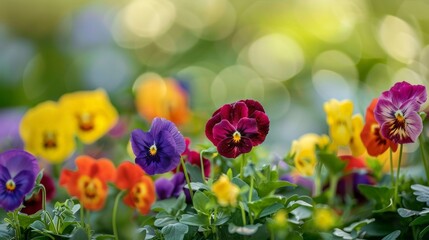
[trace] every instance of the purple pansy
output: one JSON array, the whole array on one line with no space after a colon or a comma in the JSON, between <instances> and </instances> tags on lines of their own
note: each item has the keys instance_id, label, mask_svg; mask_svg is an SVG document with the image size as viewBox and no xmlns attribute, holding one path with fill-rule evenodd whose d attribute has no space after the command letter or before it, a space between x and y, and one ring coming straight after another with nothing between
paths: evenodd
<instances>
[{"instance_id":1,"label":"purple pansy","mask_svg":"<svg viewBox=\"0 0 429 240\"><path fill-rule=\"evenodd\" d=\"M259 145L264 141L269 129L269 119L260 103L253 100L242 100L230 104L226 104L216 111L206 125L205 133L209 140L216 146L218 151L223 157L234 158L243 153L247 153L251 151L252 147Z\"/></svg>"},{"instance_id":2,"label":"purple pansy","mask_svg":"<svg viewBox=\"0 0 429 240\"><path fill-rule=\"evenodd\" d=\"M411 143L415 141L422 131L423 127L421 119L418 112L422 104L426 101L427 97L426 88L421 85L412 85L406 82L398 82L391 89L382 93L376 106L374 112L375 119L380 124L382 136L398 144Z\"/></svg>"},{"instance_id":3,"label":"purple pansy","mask_svg":"<svg viewBox=\"0 0 429 240\"><path fill-rule=\"evenodd\" d=\"M0 207L8 211L12 211L19 207L24 200L25 195L33 189L39 169L36 158L32 155L22 150L10 150L0 154Z\"/></svg>"},{"instance_id":4,"label":"purple pansy","mask_svg":"<svg viewBox=\"0 0 429 240\"><path fill-rule=\"evenodd\" d=\"M165 173L177 167L180 161L180 158L185 149L185 139L172 122L162 118L155 118L152 123L150 130L147 133L139 129L133 130L131 134L131 143L133 151L136 156L135 162L149 175Z\"/></svg>"},{"instance_id":5,"label":"purple pansy","mask_svg":"<svg viewBox=\"0 0 429 240\"><path fill-rule=\"evenodd\" d=\"M167 199L173 197L178 197L183 190L183 188L186 182L185 179L184 174L181 172L177 172L170 180L165 178L160 178L155 181L155 186L158 199L159 200Z\"/></svg>"}]
</instances>

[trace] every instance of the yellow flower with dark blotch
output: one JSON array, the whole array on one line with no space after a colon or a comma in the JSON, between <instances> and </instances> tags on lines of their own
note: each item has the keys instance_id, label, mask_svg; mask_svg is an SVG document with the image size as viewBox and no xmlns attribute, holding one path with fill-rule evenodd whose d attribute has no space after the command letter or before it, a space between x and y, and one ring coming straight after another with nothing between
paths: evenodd
<instances>
[{"instance_id":1,"label":"yellow flower with dark blotch","mask_svg":"<svg viewBox=\"0 0 429 240\"><path fill-rule=\"evenodd\" d=\"M111 103L107 94L104 90L100 89L92 91L83 91L66 94L60 98L59 103L63 108L68 110L75 120L75 124L77 125L77 135L81 141L87 144L90 144L102 137L105 134L115 125L118 119L118 113Z\"/></svg>"},{"instance_id":2,"label":"yellow flower with dark blotch","mask_svg":"<svg viewBox=\"0 0 429 240\"><path fill-rule=\"evenodd\" d=\"M324 104L324 109L326 113L327 117L327 123L330 129L330 135L334 143L339 146L345 146L349 145L351 139L353 134L352 123L353 103L349 100L339 101L335 99L332 99Z\"/></svg>"},{"instance_id":3,"label":"yellow flower with dark blotch","mask_svg":"<svg viewBox=\"0 0 429 240\"><path fill-rule=\"evenodd\" d=\"M228 206L236 206L237 202L237 198L240 190L239 187L234 184L230 182L229 178L225 175L222 175L212 186L212 190L217 198L218 204L225 207Z\"/></svg>"},{"instance_id":4,"label":"yellow flower with dark blotch","mask_svg":"<svg viewBox=\"0 0 429 240\"><path fill-rule=\"evenodd\" d=\"M329 144L329 137L325 135L320 136L316 134L310 134L306 134L300 137L299 139L292 142L291 155L294 155L294 163L297 171L306 176L310 176L313 175L315 166L317 162L315 150L316 150L316 145L322 148Z\"/></svg>"},{"instance_id":5,"label":"yellow flower with dark blotch","mask_svg":"<svg viewBox=\"0 0 429 240\"><path fill-rule=\"evenodd\" d=\"M164 118L171 121L177 125L185 124L189 120L190 112L188 104L188 93L180 86L178 82L173 79L163 79L156 75L150 75L150 78L143 79L139 78L136 83L136 95L135 104L140 115L149 122L150 122L156 117Z\"/></svg>"},{"instance_id":6,"label":"yellow flower with dark blotch","mask_svg":"<svg viewBox=\"0 0 429 240\"><path fill-rule=\"evenodd\" d=\"M75 141L74 137L76 132L75 120L62 108L56 103L51 101L47 101L39 104L26 112L21 121L20 126L20 134L25 145L25 149L30 152L47 160L52 163L58 163L63 161L72 154L75 148Z\"/></svg>"},{"instance_id":7,"label":"yellow flower with dark blotch","mask_svg":"<svg viewBox=\"0 0 429 240\"><path fill-rule=\"evenodd\" d=\"M358 156L362 155L365 151L366 149L361 139L360 135L363 129L364 125L363 119L361 115L357 114L352 117L352 136L350 140L350 144L349 145L353 156Z\"/></svg>"},{"instance_id":8,"label":"yellow flower with dark blotch","mask_svg":"<svg viewBox=\"0 0 429 240\"><path fill-rule=\"evenodd\" d=\"M326 206L319 206L314 209L313 218L314 224L316 228L322 231L326 231L330 230L336 226L338 222L338 216L336 212L330 208Z\"/></svg>"}]
</instances>

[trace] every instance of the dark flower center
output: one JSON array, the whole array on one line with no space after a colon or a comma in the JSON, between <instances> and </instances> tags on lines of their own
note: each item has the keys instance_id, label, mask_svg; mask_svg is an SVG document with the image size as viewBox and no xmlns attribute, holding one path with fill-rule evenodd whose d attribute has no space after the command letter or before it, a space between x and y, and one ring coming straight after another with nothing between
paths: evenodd
<instances>
[{"instance_id":1,"label":"dark flower center","mask_svg":"<svg viewBox=\"0 0 429 240\"><path fill-rule=\"evenodd\" d=\"M386 145L387 143L386 139L382 136L380 132L380 128L379 124L372 124L371 127L371 132L375 137L376 141L378 144L379 145Z\"/></svg>"},{"instance_id":2,"label":"dark flower center","mask_svg":"<svg viewBox=\"0 0 429 240\"><path fill-rule=\"evenodd\" d=\"M151 156L152 156L156 155L157 151L157 148L155 144L154 143L151 147L150 145L149 152Z\"/></svg>"},{"instance_id":3,"label":"dark flower center","mask_svg":"<svg viewBox=\"0 0 429 240\"><path fill-rule=\"evenodd\" d=\"M9 179L6 183L6 189L9 191L14 191L16 187L16 186L15 182L11 179Z\"/></svg>"},{"instance_id":4,"label":"dark flower center","mask_svg":"<svg viewBox=\"0 0 429 240\"><path fill-rule=\"evenodd\" d=\"M92 114L84 112L85 113L79 114L81 115L76 115L78 122L79 128L83 131L91 131L94 127L94 118Z\"/></svg>"},{"instance_id":5,"label":"dark flower center","mask_svg":"<svg viewBox=\"0 0 429 240\"><path fill-rule=\"evenodd\" d=\"M50 149L55 148L57 147L56 134L50 131L46 132L45 132L43 136L43 145L45 149Z\"/></svg>"},{"instance_id":6,"label":"dark flower center","mask_svg":"<svg viewBox=\"0 0 429 240\"><path fill-rule=\"evenodd\" d=\"M404 115L401 110L397 110L394 115L395 115L396 120L400 123L404 123L405 119Z\"/></svg>"},{"instance_id":7,"label":"dark flower center","mask_svg":"<svg viewBox=\"0 0 429 240\"><path fill-rule=\"evenodd\" d=\"M240 142L241 138L241 134L237 131L235 131L232 136L234 144L235 143L236 143Z\"/></svg>"},{"instance_id":8,"label":"dark flower center","mask_svg":"<svg viewBox=\"0 0 429 240\"><path fill-rule=\"evenodd\" d=\"M97 186L93 181L89 180L89 181L85 183L85 188L84 193L85 191L85 196L90 199L92 199L96 197L97 195Z\"/></svg>"}]
</instances>

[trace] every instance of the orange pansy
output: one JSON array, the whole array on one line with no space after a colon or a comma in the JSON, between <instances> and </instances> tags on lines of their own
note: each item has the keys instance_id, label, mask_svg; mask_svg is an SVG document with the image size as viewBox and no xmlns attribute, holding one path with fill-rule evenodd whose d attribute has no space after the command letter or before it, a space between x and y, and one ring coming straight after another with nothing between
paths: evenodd
<instances>
[{"instance_id":1,"label":"orange pansy","mask_svg":"<svg viewBox=\"0 0 429 240\"><path fill-rule=\"evenodd\" d=\"M77 170L75 171L64 169L61 173L59 182L60 186L65 187L70 195L78 198L86 209L95 211L100 209L104 206L108 191L107 181L114 181L116 174L116 169L112 162L108 159L94 159L88 156L80 156L75 159Z\"/></svg>"},{"instance_id":2,"label":"orange pansy","mask_svg":"<svg viewBox=\"0 0 429 240\"><path fill-rule=\"evenodd\" d=\"M140 166L137 165L130 162L124 162L119 165L118 169L117 176L115 183L118 188L122 190L128 190L127 194L124 198L124 203L129 206L138 210L142 214L147 214L150 210L151 206L155 200L155 189L153 181L149 176L147 176Z\"/></svg>"}]
</instances>

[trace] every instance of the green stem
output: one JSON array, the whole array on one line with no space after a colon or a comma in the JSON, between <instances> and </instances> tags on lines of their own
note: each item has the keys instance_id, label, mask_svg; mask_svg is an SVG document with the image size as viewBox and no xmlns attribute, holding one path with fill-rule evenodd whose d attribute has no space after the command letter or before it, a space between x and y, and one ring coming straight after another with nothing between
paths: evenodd
<instances>
[{"instance_id":1,"label":"green stem","mask_svg":"<svg viewBox=\"0 0 429 240\"><path fill-rule=\"evenodd\" d=\"M219 237L216 225L213 226L213 231L215 235L216 239L217 240L219 240ZM216 223L217 219L217 212L218 208L215 208L214 213L213 219L213 223Z\"/></svg>"},{"instance_id":2,"label":"green stem","mask_svg":"<svg viewBox=\"0 0 429 240\"><path fill-rule=\"evenodd\" d=\"M254 185L254 180L252 176L250 178L250 188L248 198L248 202L252 202L252 197Z\"/></svg>"},{"instance_id":3,"label":"green stem","mask_svg":"<svg viewBox=\"0 0 429 240\"><path fill-rule=\"evenodd\" d=\"M401 163L402 158L403 144L400 144L399 154L399 158L398 163L396 177L394 193L394 205L393 205L396 210L396 206L398 199L398 187L400 171Z\"/></svg>"},{"instance_id":4,"label":"green stem","mask_svg":"<svg viewBox=\"0 0 429 240\"><path fill-rule=\"evenodd\" d=\"M181 156L181 162L184 172L184 173L186 180L189 190L191 197L192 200L193 198L193 191L191 186L190 181L188 174L183 158Z\"/></svg>"},{"instance_id":5,"label":"green stem","mask_svg":"<svg viewBox=\"0 0 429 240\"><path fill-rule=\"evenodd\" d=\"M242 154L241 162L240 173L240 179L243 180L244 178L244 166L246 165L246 161L245 154Z\"/></svg>"},{"instance_id":6,"label":"green stem","mask_svg":"<svg viewBox=\"0 0 429 240\"><path fill-rule=\"evenodd\" d=\"M79 202L80 206L80 215L81 227L84 228L85 228L85 218L84 214L85 215L83 206L82 202Z\"/></svg>"},{"instance_id":7,"label":"green stem","mask_svg":"<svg viewBox=\"0 0 429 240\"><path fill-rule=\"evenodd\" d=\"M419 139L420 143L420 147L422 159L422 161L424 165L427 181L429 184L429 170L428 165L426 159L424 145L424 138L423 134L420 134Z\"/></svg>"},{"instance_id":8,"label":"green stem","mask_svg":"<svg viewBox=\"0 0 429 240\"><path fill-rule=\"evenodd\" d=\"M393 168L393 152L391 148L390 149L390 167L391 181L391 185L393 189L395 185L394 171Z\"/></svg>"},{"instance_id":9,"label":"green stem","mask_svg":"<svg viewBox=\"0 0 429 240\"><path fill-rule=\"evenodd\" d=\"M200 166L201 170L201 175L204 183L208 183L206 182L205 171L204 166L203 155L205 151L206 150L202 150L200 153L200 160L201 168Z\"/></svg>"},{"instance_id":10,"label":"green stem","mask_svg":"<svg viewBox=\"0 0 429 240\"><path fill-rule=\"evenodd\" d=\"M330 178L330 186L329 199L329 203L332 207L334 203L335 195L336 191L339 177L337 176L339 175L332 175Z\"/></svg>"},{"instance_id":11,"label":"green stem","mask_svg":"<svg viewBox=\"0 0 429 240\"><path fill-rule=\"evenodd\" d=\"M18 211L20 210L15 210L13 213L14 221L16 236L18 240L21 239L21 234L19 220L18 215Z\"/></svg>"},{"instance_id":12,"label":"green stem","mask_svg":"<svg viewBox=\"0 0 429 240\"><path fill-rule=\"evenodd\" d=\"M319 161L316 166L315 177L315 183L314 196L319 196L321 193L321 173L322 165Z\"/></svg>"},{"instance_id":13,"label":"green stem","mask_svg":"<svg viewBox=\"0 0 429 240\"><path fill-rule=\"evenodd\" d=\"M125 193L125 191L122 191L118 193L115 199L113 210L112 219L112 223L113 231L115 238L115 240L119 240L118 232L117 227L116 221L117 219L117 213L118 205L119 201Z\"/></svg>"},{"instance_id":14,"label":"green stem","mask_svg":"<svg viewBox=\"0 0 429 240\"><path fill-rule=\"evenodd\" d=\"M45 185L39 184L41 188L42 194L42 207L43 211L46 211L46 188L43 186Z\"/></svg>"},{"instance_id":15,"label":"green stem","mask_svg":"<svg viewBox=\"0 0 429 240\"><path fill-rule=\"evenodd\" d=\"M247 221L246 220L245 212L244 207L242 202L240 202L239 205L240 205L242 218L243 226L245 226Z\"/></svg>"}]
</instances>

